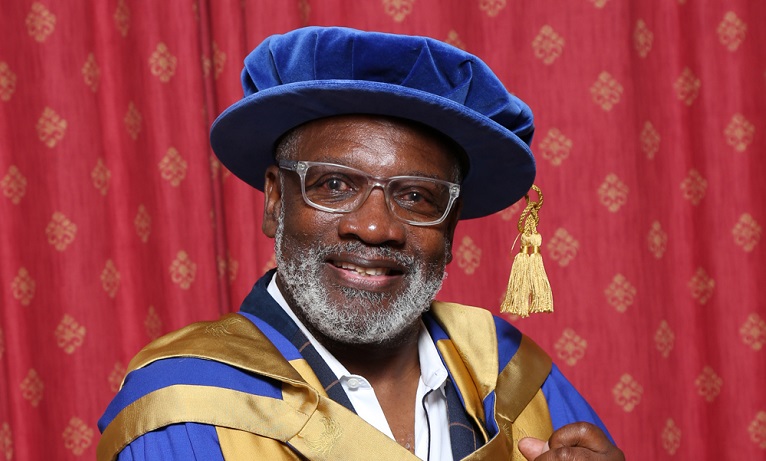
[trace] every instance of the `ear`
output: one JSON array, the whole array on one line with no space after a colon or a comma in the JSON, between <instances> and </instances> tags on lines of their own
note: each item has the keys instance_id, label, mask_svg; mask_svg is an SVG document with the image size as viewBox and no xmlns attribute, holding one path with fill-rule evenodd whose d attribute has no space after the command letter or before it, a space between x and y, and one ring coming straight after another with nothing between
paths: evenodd
<instances>
[{"instance_id":1,"label":"ear","mask_svg":"<svg viewBox=\"0 0 766 461\"><path fill-rule=\"evenodd\" d=\"M274 238L278 225L278 220L281 213L281 206L282 206L279 170L277 165L272 165L267 168L265 175L264 194L264 213L263 217L262 230L265 235L270 238Z\"/></svg>"},{"instance_id":2,"label":"ear","mask_svg":"<svg viewBox=\"0 0 766 461\"><path fill-rule=\"evenodd\" d=\"M463 204L462 199L458 199L458 201L454 204L446 223L445 236L449 243L449 252L447 255L447 262L448 264L452 261L453 257L452 252L454 236L457 224L458 224Z\"/></svg>"}]
</instances>

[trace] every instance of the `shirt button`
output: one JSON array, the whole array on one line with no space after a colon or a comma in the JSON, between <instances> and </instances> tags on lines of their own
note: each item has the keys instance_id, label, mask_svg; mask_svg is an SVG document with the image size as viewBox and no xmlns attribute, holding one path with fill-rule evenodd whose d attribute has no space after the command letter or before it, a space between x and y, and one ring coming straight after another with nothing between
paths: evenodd
<instances>
[{"instance_id":1,"label":"shirt button","mask_svg":"<svg viewBox=\"0 0 766 461\"><path fill-rule=\"evenodd\" d=\"M352 377L347 380L347 384L350 389L357 389L360 385L361 383L359 379L354 377Z\"/></svg>"}]
</instances>

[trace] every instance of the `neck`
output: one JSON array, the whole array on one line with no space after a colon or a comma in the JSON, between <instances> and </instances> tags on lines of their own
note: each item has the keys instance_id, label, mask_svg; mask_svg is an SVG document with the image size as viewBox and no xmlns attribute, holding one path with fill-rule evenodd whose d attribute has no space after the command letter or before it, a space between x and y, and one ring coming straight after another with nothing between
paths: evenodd
<instances>
[{"instance_id":1,"label":"neck","mask_svg":"<svg viewBox=\"0 0 766 461\"><path fill-rule=\"evenodd\" d=\"M346 344L335 341L314 330L311 326L306 326L321 344L341 363L353 374L358 374L373 382L379 379L399 379L416 371L419 377L419 365L418 342L421 325L420 319L396 337L381 344Z\"/></svg>"}]
</instances>

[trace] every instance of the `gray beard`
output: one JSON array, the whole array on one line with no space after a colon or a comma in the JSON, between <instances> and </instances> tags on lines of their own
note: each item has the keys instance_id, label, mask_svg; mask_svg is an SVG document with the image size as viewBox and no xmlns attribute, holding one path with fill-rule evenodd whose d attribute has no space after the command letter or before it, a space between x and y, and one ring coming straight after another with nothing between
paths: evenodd
<instances>
[{"instance_id":1,"label":"gray beard","mask_svg":"<svg viewBox=\"0 0 766 461\"><path fill-rule=\"evenodd\" d=\"M339 243L328 247L318 243L312 244L305 248L284 235L284 218L280 215L275 238L275 255L280 280L297 306L292 307L299 310L310 329L316 330L328 338L343 344L383 344L399 338L408 328L412 327L424 312L428 310L445 277L446 254L449 250L448 242L445 238L445 258L440 262L427 262L422 258L416 258L399 253L389 247L370 247L358 241ZM403 293L395 294L365 291L343 286L336 287L346 299L342 304L329 299L328 287L322 284L320 277L327 255L341 252L361 253L367 257L380 257L393 259L410 270L405 276L408 282ZM289 260L284 257L283 248L300 249L301 257ZM384 301L390 305L385 311L378 308ZM356 305L356 309L347 309L350 304Z\"/></svg>"}]
</instances>

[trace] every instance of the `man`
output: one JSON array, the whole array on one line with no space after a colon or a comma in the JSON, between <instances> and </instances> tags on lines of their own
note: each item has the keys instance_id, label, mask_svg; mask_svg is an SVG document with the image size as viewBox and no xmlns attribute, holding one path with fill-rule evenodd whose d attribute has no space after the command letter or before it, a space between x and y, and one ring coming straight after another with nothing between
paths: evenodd
<instances>
[{"instance_id":1,"label":"man","mask_svg":"<svg viewBox=\"0 0 766 461\"><path fill-rule=\"evenodd\" d=\"M456 459L622 460L622 453L613 445L597 416L538 347L507 323L480 309L433 301L441 285L458 220L489 215L515 202L531 187L535 165L528 146L533 130L531 113L525 104L507 92L493 73L476 57L432 39L363 32L340 28L307 28L267 39L246 58L242 81L246 97L225 111L212 126L211 143L222 162L239 177L265 193L264 234L275 238L277 268L258 281L238 312L215 322L198 323L153 342L133 359L123 387L99 423L104 434L97 450L101 460L186 459L366 459Z\"/></svg>"}]
</instances>

